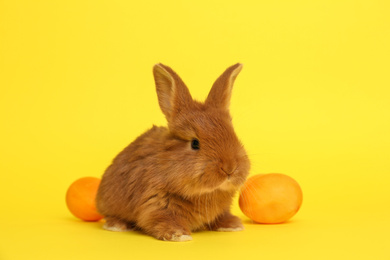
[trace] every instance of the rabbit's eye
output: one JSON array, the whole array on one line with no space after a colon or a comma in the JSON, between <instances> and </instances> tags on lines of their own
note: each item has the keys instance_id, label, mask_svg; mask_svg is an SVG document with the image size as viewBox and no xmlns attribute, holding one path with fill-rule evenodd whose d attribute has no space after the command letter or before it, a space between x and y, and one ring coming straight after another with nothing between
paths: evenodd
<instances>
[{"instance_id":1,"label":"rabbit's eye","mask_svg":"<svg viewBox=\"0 0 390 260\"><path fill-rule=\"evenodd\" d=\"M191 142L191 148L194 150L199 150L200 148L200 144L198 139L193 139Z\"/></svg>"}]
</instances>

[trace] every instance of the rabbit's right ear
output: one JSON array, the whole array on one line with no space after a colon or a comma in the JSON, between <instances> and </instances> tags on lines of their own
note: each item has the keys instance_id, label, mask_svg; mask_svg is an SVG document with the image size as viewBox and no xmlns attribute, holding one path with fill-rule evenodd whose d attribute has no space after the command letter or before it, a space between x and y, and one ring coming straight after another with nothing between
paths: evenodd
<instances>
[{"instance_id":1,"label":"rabbit's right ear","mask_svg":"<svg viewBox=\"0 0 390 260\"><path fill-rule=\"evenodd\" d=\"M161 64L156 64L153 68L153 72L155 81L159 104L162 111L166 117L168 121L171 121L174 116L182 110L189 106L193 102L192 98L188 89L184 83L181 79L171 68L160 63Z\"/></svg>"},{"instance_id":2,"label":"rabbit's right ear","mask_svg":"<svg viewBox=\"0 0 390 260\"><path fill-rule=\"evenodd\" d=\"M209 106L218 108L228 110L229 108L233 85L236 78L242 69L243 65L238 63L226 69L224 73L216 80L212 87L206 100L206 105Z\"/></svg>"}]
</instances>

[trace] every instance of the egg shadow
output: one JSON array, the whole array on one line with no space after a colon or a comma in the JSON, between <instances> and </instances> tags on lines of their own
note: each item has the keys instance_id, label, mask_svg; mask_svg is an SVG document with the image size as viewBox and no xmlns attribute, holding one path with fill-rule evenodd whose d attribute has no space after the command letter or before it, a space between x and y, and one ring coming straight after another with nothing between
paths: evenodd
<instances>
[{"instance_id":1,"label":"egg shadow","mask_svg":"<svg viewBox=\"0 0 390 260\"><path fill-rule=\"evenodd\" d=\"M291 220L291 219L284 222L278 223L259 223L254 221L250 219L244 219L243 222L243 224L247 225L258 226L282 226L289 225L293 224L297 222L296 220Z\"/></svg>"}]
</instances>

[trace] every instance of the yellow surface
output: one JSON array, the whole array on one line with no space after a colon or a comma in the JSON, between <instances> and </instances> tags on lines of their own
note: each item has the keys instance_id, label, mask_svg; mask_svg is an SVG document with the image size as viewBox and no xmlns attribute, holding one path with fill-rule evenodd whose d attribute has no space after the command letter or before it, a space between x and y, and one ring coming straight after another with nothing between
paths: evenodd
<instances>
[{"instance_id":1,"label":"yellow surface","mask_svg":"<svg viewBox=\"0 0 390 260\"><path fill-rule=\"evenodd\" d=\"M0 259L335 259L390 259L390 48L390 5L386 0L326 1L202 1L22 1L0 0L0 196L1 200ZM112 158L133 139L153 124L165 125L164 118L158 107L151 70L156 62L162 62L174 68L188 85L195 98L205 98L213 81L228 66L238 62L244 63L244 69L236 81L231 108L237 133L245 144L253 164L251 174L277 172L289 175L301 184L304 196L303 206L291 222L281 225L252 225L234 204L233 211L244 219L246 231L237 233L221 233L205 232L193 234L194 241L186 243L167 243L136 233L113 233L102 230L100 223L84 223L74 218L65 207L65 191L75 179L86 176L100 177Z\"/></svg>"}]
</instances>

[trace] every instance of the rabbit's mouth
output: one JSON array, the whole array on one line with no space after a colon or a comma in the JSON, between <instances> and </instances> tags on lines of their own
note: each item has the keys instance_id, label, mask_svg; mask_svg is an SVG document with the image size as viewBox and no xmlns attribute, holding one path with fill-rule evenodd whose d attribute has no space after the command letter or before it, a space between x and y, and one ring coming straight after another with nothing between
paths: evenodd
<instances>
[{"instance_id":1,"label":"rabbit's mouth","mask_svg":"<svg viewBox=\"0 0 390 260\"><path fill-rule=\"evenodd\" d=\"M230 177L226 177L228 178L223 182L222 183L219 187L220 190L225 191L233 191L237 190L236 184L235 186L233 182L232 182Z\"/></svg>"},{"instance_id":2,"label":"rabbit's mouth","mask_svg":"<svg viewBox=\"0 0 390 260\"><path fill-rule=\"evenodd\" d=\"M208 162L207 164L203 164L197 172L195 179L191 180L190 190L195 193L209 193L217 191L231 192L235 192L242 186L245 181L246 177L246 168L241 164L218 164L214 162Z\"/></svg>"},{"instance_id":3,"label":"rabbit's mouth","mask_svg":"<svg viewBox=\"0 0 390 260\"><path fill-rule=\"evenodd\" d=\"M236 174L226 174L225 179L226 180L222 181L218 188L219 190L226 191L235 191L239 189L245 180L242 181L239 175L240 174L234 173ZM236 172L236 170L232 172ZM225 171L222 172L226 173Z\"/></svg>"}]
</instances>

